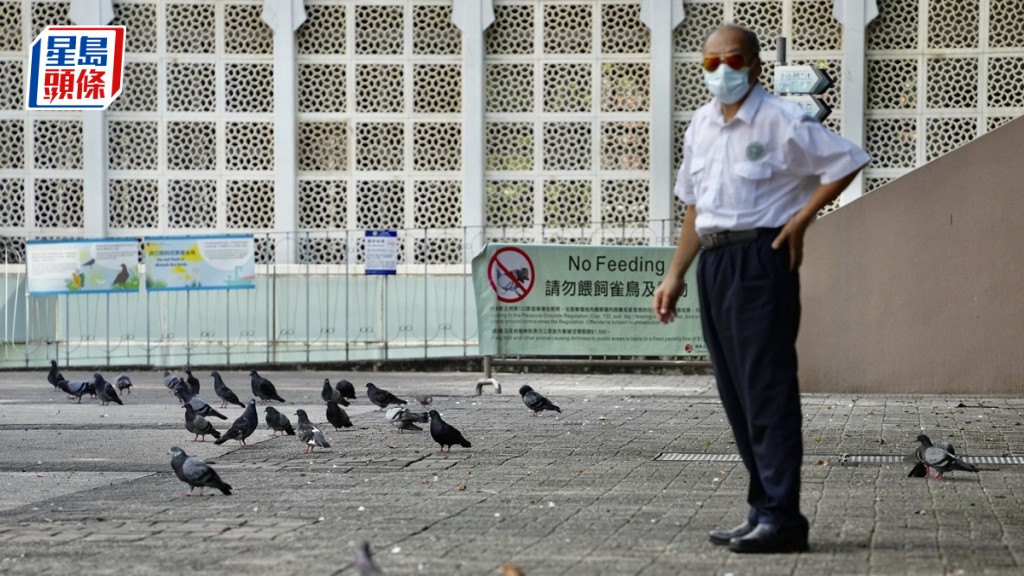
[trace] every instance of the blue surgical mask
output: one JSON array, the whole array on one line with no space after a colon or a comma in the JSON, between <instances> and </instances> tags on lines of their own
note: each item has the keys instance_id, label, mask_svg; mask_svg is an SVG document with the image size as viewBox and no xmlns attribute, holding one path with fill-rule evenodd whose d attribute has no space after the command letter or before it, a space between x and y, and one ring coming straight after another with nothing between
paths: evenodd
<instances>
[{"instance_id":1,"label":"blue surgical mask","mask_svg":"<svg viewBox=\"0 0 1024 576\"><path fill-rule=\"evenodd\" d=\"M705 84L712 95L725 104L733 104L739 101L747 92L750 86L748 79L750 68L746 67L736 71L723 63L713 72L703 71Z\"/></svg>"}]
</instances>

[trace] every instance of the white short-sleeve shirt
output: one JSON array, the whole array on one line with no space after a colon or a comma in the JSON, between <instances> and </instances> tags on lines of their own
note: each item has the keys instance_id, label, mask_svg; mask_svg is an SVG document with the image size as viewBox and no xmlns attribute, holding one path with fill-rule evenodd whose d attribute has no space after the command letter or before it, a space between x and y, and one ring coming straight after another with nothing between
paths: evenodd
<instances>
[{"instance_id":1,"label":"white short-sleeve shirt","mask_svg":"<svg viewBox=\"0 0 1024 576\"><path fill-rule=\"evenodd\" d=\"M826 128L796 104L770 94L759 84L753 87L732 121L725 123L717 99L698 109L684 136L684 160L677 177L674 192L686 205L695 205L697 209L696 232L702 234L731 230L747 230L762 227L780 227L805 206L819 185L837 180L864 166L871 159L862 149Z\"/></svg>"}]
</instances>

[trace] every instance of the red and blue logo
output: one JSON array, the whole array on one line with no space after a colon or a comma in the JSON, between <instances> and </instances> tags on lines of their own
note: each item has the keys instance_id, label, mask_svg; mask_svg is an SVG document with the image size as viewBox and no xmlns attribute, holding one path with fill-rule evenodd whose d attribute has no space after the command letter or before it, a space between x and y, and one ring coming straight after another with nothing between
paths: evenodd
<instances>
[{"instance_id":1,"label":"red and blue logo","mask_svg":"<svg viewBox=\"0 0 1024 576\"><path fill-rule=\"evenodd\" d=\"M27 109L105 109L120 95L123 85L123 71L125 28L121 26L50 26L43 30L33 43L31 49L31 60L27 91Z\"/></svg>"}]
</instances>

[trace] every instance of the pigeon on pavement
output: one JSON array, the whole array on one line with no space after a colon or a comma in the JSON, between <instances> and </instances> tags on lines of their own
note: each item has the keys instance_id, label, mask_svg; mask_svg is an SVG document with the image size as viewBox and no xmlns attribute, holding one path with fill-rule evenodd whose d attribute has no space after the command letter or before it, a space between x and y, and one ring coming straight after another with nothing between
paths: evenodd
<instances>
[{"instance_id":1,"label":"pigeon on pavement","mask_svg":"<svg viewBox=\"0 0 1024 576\"><path fill-rule=\"evenodd\" d=\"M211 423L202 416L196 414L191 404L184 404L185 414L185 426L187 430L195 435L193 442L200 441L205 441L205 435L211 435L216 439L220 438L221 434L215 429Z\"/></svg>"},{"instance_id":2,"label":"pigeon on pavement","mask_svg":"<svg viewBox=\"0 0 1024 576\"><path fill-rule=\"evenodd\" d=\"M380 411L390 404L394 404L403 405L408 403L406 401L398 398L388 391L377 387L372 383L367 383L366 386L368 399L374 404L378 406Z\"/></svg>"},{"instance_id":3,"label":"pigeon on pavement","mask_svg":"<svg viewBox=\"0 0 1024 576\"><path fill-rule=\"evenodd\" d=\"M271 400L286 402L283 398L279 396L274 385L267 379L259 375L257 371L254 369L250 371L251 381L251 386L253 394L264 402Z\"/></svg>"},{"instance_id":4,"label":"pigeon on pavement","mask_svg":"<svg viewBox=\"0 0 1024 576\"><path fill-rule=\"evenodd\" d=\"M190 404L197 415L208 417L213 416L224 420L228 420L226 416L217 411L200 397L196 395L191 394L186 383L177 389L176 393L183 402L183 404Z\"/></svg>"},{"instance_id":5,"label":"pigeon on pavement","mask_svg":"<svg viewBox=\"0 0 1024 576\"><path fill-rule=\"evenodd\" d=\"M199 379L195 377L190 369L186 369L185 372L187 376L186 378L186 382L189 386L192 394L199 394L200 388L200 383Z\"/></svg>"},{"instance_id":6,"label":"pigeon on pavement","mask_svg":"<svg viewBox=\"0 0 1024 576\"><path fill-rule=\"evenodd\" d=\"M352 399L356 399L356 395L354 386L349 380L342 379L336 383L335 388L342 394L343 398Z\"/></svg>"},{"instance_id":7,"label":"pigeon on pavement","mask_svg":"<svg viewBox=\"0 0 1024 576\"><path fill-rule=\"evenodd\" d=\"M328 422L334 426L335 430L338 430L342 428L352 427L353 425L347 413L336 403L332 401L327 403L326 416Z\"/></svg>"},{"instance_id":8,"label":"pigeon on pavement","mask_svg":"<svg viewBox=\"0 0 1024 576\"><path fill-rule=\"evenodd\" d=\"M428 413L422 412L416 413L403 406L398 406L390 408L386 413L386 416L392 426L396 428L399 434L406 430L415 431L423 431L420 427L415 424L416 422L425 423L429 421Z\"/></svg>"},{"instance_id":9,"label":"pigeon on pavement","mask_svg":"<svg viewBox=\"0 0 1024 576\"><path fill-rule=\"evenodd\" d=\"M273 431L272 436L277 436L279 432L289 435L295 435L295 431L286 415L283 414L271 406L265 408L266 413L265 418L269 429Z\"/></svg>"},{"instance_id":10,"label":"pigeon on pavement","mask_svg":"<svg viewBox=\"0 0 1024 576\"><path fill-rule=\"evenodd\" d=\"M421 394L415 394L414 396L415 400L423 406L428 406L432 403L433 399L431 395Z\"/></svg>"},{"instance_id":11,"label":"pigeon on pavement","mask_svg":"<svg viewBox=\"0 0 1024 576\"><path fill-rule=\"evenodd\" d=\"M911 470L907 477L925 477L930 475L927 468L922 462L918 461ZM942 441L938 441L933 443L934 446L945 450L951 454L955 454L955 450L952 444ZM916 450L914 455L907 459L917 459Z\"/></svg>"},{"instance_id":12,"label":"pigeon on pavement","mask_svg":"<svg viewBox=\"0 0 1024 576\"><path fill-rule=\"evenodd\" d=\"M519 390L523 402L528 408L532 410L532 416L537 416L541 411L548 410L552 410L561 413L561 409L544 396L537 392L527 385L522 385Z\"/></svg>"},{"instance_id":13,"label":"pigeon on pavement","mask_svg":"<svg viewBox=\"0 0 1024 576\"><path fill-rule=\"evenodd\" d=\"M312 424L304 410L300 409L295 413L298 418L298 426L296 430L296 434L300 441L307 445L303 453L312 453L317 446L329 449L330 445L326 438L320 430Z\"/></svg>"},{"instance_id":14,"label":"pigeon on pavement","mask_svg":"<svg viewBox=\"0 0 1024 576\"><path fill-rule=\"evenodd\" d=\"M334 402L344 406L349 406L350 404L344 398L340 391L332 387L328 378L325 378L323 382L323 388L322 386L321 396L324 402Z\"/></svg>"},{"instance_id":15,"label":"pigeon on pavement","mask_svg":"<svg viewBox=\"0 0 1024 576\"><path fill-rule=\"evenodd\" d=\"M931 443L928 436L921 434L916 439L921 443L915 452L915 456L918 462L924 465L926 474L931 478L931 470L936 470L935 480L941 480L944 472L955 470L978 473L977 467L962 460L947 450Z\"/></svg>"},{"instance_id":16,"label":"pigeon on pavement","mask_svg":"<svg viewBox=\"0 0 1024 576\"><path fill-rule=\"evenodd\" d=\"M243 447L247 445L245 441L256 429L258 425L258 417L255 406L255 399L250 399L245 411L235 420L230 428L219 438L214 443L219 445L230 439L236 439Z\"/></svg>"},{"instance_id":17,"label":"pigeon on pavement","mask_svg":"<svg viewBox=\"0 0 1024 576\"><path fill-rule=\"evenodd\" d=\"M468 448L471 448L471 443L465 439L459 430L443 421L436 410L429 411L431 438L441 446L439 452L444 452L447 445L449 453L451 446L455 444Z\"/></svg>"},{"instance_id":18,"label":"pigeon on pavement","mask_svg":"<svg viewBox=\"0 0 1024 576\"><path fill-rule=\"evenodd\" d=\"M128 394L131 394L130 389L133 385L131 379L126 374L122 373L118 375L118 376L115 382L118 391Z\"/></svg>"},{"instance_id":19,"label":"pigeon on pavement","mask_svg":"<svg viewBox=\"0 0 1024 576\"><path fill-rule=\"evenodd\" d=\"M244 408L247 406L240 401L238 397L224 382L219 372L214 371L209 374L214 380L214 390L216 395L223 400L220 408L225 408L229 402L230 403Z\"/></svg>"},{"instance_id":20,"label":"pigeon on pavement","mask_svg":"<svg viewBox=\"0 0 1024 576\"><path fill-rule=\"evenodd\" d=\"M169 371L165 369L164 372L164 386L173 393L175 389L175 386L178 381L184 381L179 375L173 374Z\"/></svg>"},{"instance_id":21,"label":"pigeon on pavement","mask_svg":"<svg viewBox=\"0 0 1024 576\"><path fill-rule=\"evenodd\" d=\"M171 465L177 477L190 486L189 492L183 495L192 497L192 490L197 487L201 488L198 495L202 497L203 487L210 487L218 489L225 495L231 495L232 488L220 478L216 471L200 459L188 455L180 448L175 446L170 449L171 458Z\"/></svg>"},{"instance_id":22,"label":"pigeon on pavement","mask_svg":"<svg viewBox=\"0 0 1024 576\"><path fill-rule=\"evenodd\" d=\"M57 383L59 388L69 395L70 398L77 398L77 402L81 404L81 397L85 394L89 393L93 387L91 382L81 381L74 381L62 380Z\"/></svg>"},{"instance_id":23,"label":"pigeon on pavement","mask_svg":"<svg viewBox=\"0 0 1024 576\"><path fill-rule=\"evenodd\" d=\"M105 380L102 375L98 373L94 373L93 378L93 386L95 391L101 402L101 405L108 405L111 401L119 405L124 405L118 396L114 387L110 382Z\"/></svg>"},{"instance_id":24,"label":"pigeon on pavement","mask_svg":"<svg viewBox=\"0 0 1024 576\"><path fill-rule=\"evenodd\" d=\"M356 545L354 564L358 571L360 576L382 576L383 572L378 568L372 559L372 555L368 541L363 540Z\"/></svg>"},{"instance_id":25,"label":"pigeon on pavement","mask_svg":"<svg viewBox=\"0 0 1024 576\"><path fill-rule=\"evenodd\" d=\"M47 381L56 389L60 389L59 382L64 379L62 373L58 369L56 360L50 359L50 368L47 375Z\"/></svg>"}]
</instances>

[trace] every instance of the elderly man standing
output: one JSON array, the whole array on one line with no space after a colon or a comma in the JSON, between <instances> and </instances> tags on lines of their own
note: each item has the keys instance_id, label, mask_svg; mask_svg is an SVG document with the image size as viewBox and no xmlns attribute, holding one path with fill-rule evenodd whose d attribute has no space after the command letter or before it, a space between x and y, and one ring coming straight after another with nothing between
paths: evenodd
<instances>
[{"instance_id":1,"label":"elderly man standing","mask_svg":"<svg viewBox=\"0 0 1024 576\"><path fill-rule=\"evenodd\" d=\"M702 63L705 82L714 99L697 111L684 137L684 158L674 192L689 207L669 270L653 297L653 315L664 324L675 320L677 302L684 288L684 275L699 252L697 279L703 332L716 378L720 397L749 477L747 521L732 529L711 531L710 540L735 552L780 553L807 551L809 526L799 507L802 454L802 421L797 373L796 340L800 317L799 274L805 230L823 207L839 196L869 159L864 151L825 128L795 104L769 94L757 81L762 70L756 33L738 26L725 24L705 38Z\"/></svg>"}]
</instances>

